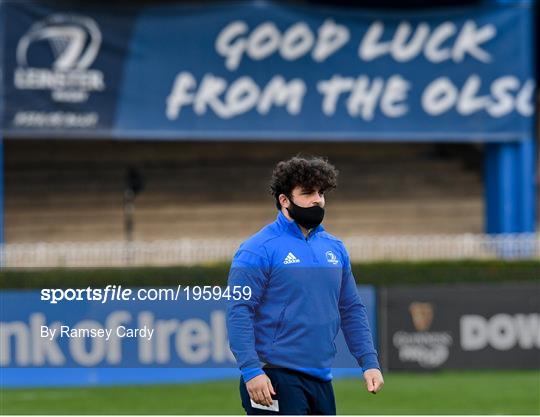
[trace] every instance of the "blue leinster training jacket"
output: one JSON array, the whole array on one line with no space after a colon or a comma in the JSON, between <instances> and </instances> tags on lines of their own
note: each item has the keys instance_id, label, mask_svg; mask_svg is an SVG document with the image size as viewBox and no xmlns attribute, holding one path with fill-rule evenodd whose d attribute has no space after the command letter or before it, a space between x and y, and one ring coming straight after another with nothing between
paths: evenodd
<instances>
[{"instance_id":1,"label":"blue leinster training jacket","mask_svg":"<svg viewBox=\"0 0 540 417\"><path fill-rule=\"evenodd\" d=\"M330 367L336 352L334 340L341 325L349 349L363 369L380 368L372 340L365 308L358 294L347 251L341 241L325 231L322 225L313 230L306 239L298 225L279 212L276 221L266 226L242 244L233 258L228 280L229 287L238 286L251 287L251 296L229 301L227 309L227 324L230 346L238 364L245 382L262 373L263 364L297 370L325 381L332 380Z\"/></svg>"}]
</instances>

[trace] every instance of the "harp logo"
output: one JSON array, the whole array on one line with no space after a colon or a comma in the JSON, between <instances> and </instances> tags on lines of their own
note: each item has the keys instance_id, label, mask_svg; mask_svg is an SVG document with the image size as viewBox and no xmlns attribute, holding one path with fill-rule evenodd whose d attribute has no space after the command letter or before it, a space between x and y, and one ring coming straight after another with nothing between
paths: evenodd
<instances>
[{"instance_id":1,"label":"harp logo","mask_svg":"<svg viewBox=\"0 0 540 417\"><path fill-rule=\"evenodd\" d=\"M424 302L414 302L410 304L409 309L411 316L413 324L416 330L421 332L425 331L429 329L433 320L433 308L432 304Z\"/></svg>"},{"instance_id":2,"label":"harp logo","mask_svg":"<svg viewBox=\"0 0 540 417\"><path fill-rule=\"evenodd\" d=\"M50 90L52 99L58 102L70 102L79 103L87 100L90 92L103 91L105 87L103 72L95 69L90 68L98 56L102 40L102 34L96 22L91 17L71 14L54 14L32 25L20 39L16 51L17 67L14 74L14 81L15 87L21 90Z\"/></svg>"},{"instance_id":3,"label":"harp logo","mask_svg":"<svg viewBox=\"0 0 540 417\"><path fill-rule=\"evenodd\" d=\"M401 362L412 362L417 364L423 368L430 369L437 368L444 364L448 359L450 354L450 348L453 344L453 337L449 331L436 331L430 330L433 323L435 307L432 303L426 302L415 301L409 304L409 311L412 323L415 331L400 330L395 332L392 337L393 344L397 351Z\"/></svg>"}]
</instances>

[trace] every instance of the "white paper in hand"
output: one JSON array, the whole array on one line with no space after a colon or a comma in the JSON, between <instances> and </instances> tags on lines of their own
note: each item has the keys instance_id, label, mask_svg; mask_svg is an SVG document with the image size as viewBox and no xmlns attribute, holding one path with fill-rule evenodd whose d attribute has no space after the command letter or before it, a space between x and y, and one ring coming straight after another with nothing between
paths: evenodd
<instances>
[{"instance_id":1,"label":"white paper in hand","mask_svg":"<svg viewBox=\"0 0 540 417\"><path fill-rule=\"evenodd\" d=\"M271 406L267 406L255 403L252 399L250 399L251 403L251 406L254 408L271 411L279 412L279 405L278 400L273 400L273 402Z\"/></svg>"}]
</instances>

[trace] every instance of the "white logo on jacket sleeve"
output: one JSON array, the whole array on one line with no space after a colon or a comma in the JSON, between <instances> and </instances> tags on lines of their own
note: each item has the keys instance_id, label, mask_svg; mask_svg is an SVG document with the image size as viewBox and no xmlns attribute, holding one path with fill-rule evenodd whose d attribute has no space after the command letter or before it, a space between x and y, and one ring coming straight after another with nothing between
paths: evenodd
<instances>
[{"instance_id":1,"label":"white logo on jacket sleeve","mask_svg":"<svg viewBox=\"0 0 540 417\"><path fill-rule=\"evenodd\" d=\"M289 252L285 259L284 258L283 264L287 264L298 263L301 261L297 258L296 258L294 254L291 253L293 252Z\"/></svg>"},{"instance_id":2,"label":"white logo on jacket sleeve","mask_svg":"<svg viewBox=\"0 0 540 417\"><path fill-rule=\"evenodd\" d=\"M333 264L335 265L339 263L339 261L335 254L331 251L327 251L325 254L328 262Z\"/></svg>"}]
</instances>

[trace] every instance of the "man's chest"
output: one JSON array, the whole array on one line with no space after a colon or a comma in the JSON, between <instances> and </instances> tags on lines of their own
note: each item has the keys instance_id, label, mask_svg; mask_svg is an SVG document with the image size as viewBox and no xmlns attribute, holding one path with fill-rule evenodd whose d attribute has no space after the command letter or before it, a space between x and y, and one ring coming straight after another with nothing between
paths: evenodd
<instances>
[{"instance_id":1,"label":"man's chest","mask_svg":"<svg viewBox=\"0 0 540 417\"><path fill-rule=\"evenodd\" d=\"M340 250L335 247L324 242L297 239L293 242L281 242L272 249L272 265L269 283L274 290L300 292L304 294L323 291L335 294L340 292L343 262Z\"/></svg>"},{"instance_id":2,"label":"man's chest","mask_svg":"<svg viewBox=\"0 0 540 417\"><path fill-rule=\"evenodd\" d=\"M310 267L315 268L342 268L343 264L342 256L340 251L336 246L320 240L302 240L298 239L292 242L286 241L280 242L272 248L272 266L275 268L285 268L288 266L293 266L306 268Z\"/></svg>"}]
</instances>

